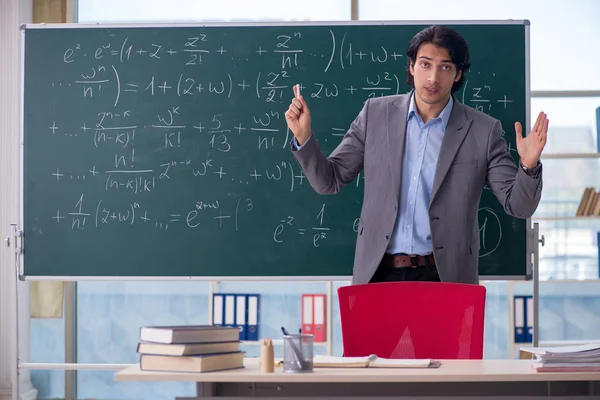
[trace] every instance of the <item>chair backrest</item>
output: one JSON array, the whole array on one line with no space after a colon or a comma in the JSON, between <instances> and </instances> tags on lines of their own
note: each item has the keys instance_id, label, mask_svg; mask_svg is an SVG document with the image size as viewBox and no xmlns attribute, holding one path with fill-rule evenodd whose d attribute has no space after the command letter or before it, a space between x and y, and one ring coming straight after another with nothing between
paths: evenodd
<instances>
[{"instance_id":1,"label":"chair backrest","mask_svg":"<svg viewBox=\"0 0 600 400\"><path fill-rule=\"evenodd\" d=\"M483 359L483 351L485 300L486 290L484 286L467 284L436 282L385 282L339 287L338 294L344 357L366 356L373 354L385 358L411 358L456 359Z\"/></svg>"}]
</instances>

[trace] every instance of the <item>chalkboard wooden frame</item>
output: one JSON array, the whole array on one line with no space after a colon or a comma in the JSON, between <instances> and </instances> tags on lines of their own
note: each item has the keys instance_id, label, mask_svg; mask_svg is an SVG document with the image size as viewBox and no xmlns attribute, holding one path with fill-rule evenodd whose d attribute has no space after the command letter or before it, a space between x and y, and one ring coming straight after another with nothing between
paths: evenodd
<instances>
[{"instance_id":1,"label":"chalkboard wooden frame","mask_svg":"<svg viewBox=\"0 0 600 400\"><path fill-rule=\"evenodd\" d=\"M72 24L30 24L22 26L23 39L22 70L22 89L21 160L20 172L21 176L20 223L25 234L21 242L23 251L27 252L27 227L25 223L25 200L26 184L24 155L26 151L25 146L25 111L26 63L25 59L26 37L26 31L45 29L78 29L165 28L184 28L243 27L295 27L344 26L400 26L442 24L455 26L462 25L520 25L524 27L525 94L524 98L525 114L525 127L529 132L530 124L530 72L529 39L529 20L485 20L479 21L457 20L431 21L361 21L327 22L273 22L255 23L251 22L221 23L144 24L98 24L94 25ZM61 274L53 275L48 268L37 271L30 272L25 264L25 258L22 254L19 258L19 279L50 280L54 279L63 280L122 280L126 279L139 280L254 280L262 281L271 280L349 280L352 276L348 274L336 275L247 275L242 274L221 276L214 274L205 275L199 274L157 275L126 275L110 274L106 275L98 274ZM533 243L531 222L529 218L525 222L525 257L522 273L503 275L480 275L483 280L512 280L531 279L532 271L531 256L535 247Z\"/></svg>"}]
</instances>

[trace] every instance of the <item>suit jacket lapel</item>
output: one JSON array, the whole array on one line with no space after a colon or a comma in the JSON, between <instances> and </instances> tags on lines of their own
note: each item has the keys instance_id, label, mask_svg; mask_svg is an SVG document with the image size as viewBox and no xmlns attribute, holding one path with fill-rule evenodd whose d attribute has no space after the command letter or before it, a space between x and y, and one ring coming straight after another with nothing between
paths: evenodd
<instances>
[{"instance_id":1,"label":"suit jacket lapel","mask_svg":"<svg viewBox=\"0 0 600 400\"><path fill-rule=\"evenodd\" d=\"M467 119L464 106L454 97L454 104L442 142L435 173L430 204L434 199L448 171L453 160L465 137L472 121Z\"/></svg>"},{"instance_id":2,"label":"suit jacket lapel","mask_svg":"<svg viewBox=\"0 0 600 400\"><path fill-rule=\"evenodd\" d=\"M393 184L394 192L399 194L402 172L402 161L406 132L406 124L411 92L410 94L401 96L401 97L387 106L387 118L388 124L387 128L388 146L389 160Z\"/></svg>"}]
</instances>

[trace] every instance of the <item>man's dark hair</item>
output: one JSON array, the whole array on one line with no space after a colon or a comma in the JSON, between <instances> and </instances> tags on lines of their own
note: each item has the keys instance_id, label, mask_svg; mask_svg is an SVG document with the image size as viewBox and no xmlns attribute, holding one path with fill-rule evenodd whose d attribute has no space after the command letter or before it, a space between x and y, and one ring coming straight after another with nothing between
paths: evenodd
<instances>
[{"instance_id":1,"label":"man's dark hair","mask_svg":"<svg viewBox=\"0 0 600 400\"><path fill-rule=\"evenodd\" d=\"M411 63L415 64L418 50L421 45L428 43L447 49L451 57L452 62L456 65L457 71L462 71L461 78L453 84L451 91L453 93L459 90L464 83L465 73L470 67L470 56L467 43L465 39L453 29L440 25L434 25L424 29L416 34L411 40L408 46L407 51L406 80L409 85L414 88L414 79L410 72L410 67Z\"/></svg>"}]
</instances>

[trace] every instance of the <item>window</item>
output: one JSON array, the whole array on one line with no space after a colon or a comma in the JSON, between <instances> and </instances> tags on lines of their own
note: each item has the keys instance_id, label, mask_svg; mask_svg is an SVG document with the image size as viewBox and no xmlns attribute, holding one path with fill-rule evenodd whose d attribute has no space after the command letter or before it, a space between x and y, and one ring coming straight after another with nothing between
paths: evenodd
<instances>
[{"instance_id":1,"label":"window","mask_svg":"<svg viewBox=\"0 0 600 400\"><path fill-rule=\"evenodd\" d=\"M426 21L439 20L471 20L528 19L531 23L530 37L531 51L531 90L600 90L600 74L597 67L600 63L600 54L595 49L596 38L600 37L600 3L593 0L563 1L530 1L514 0L496 1L462 0L458 2L451 2L444 0L430 0L424 6L413 1L401 0L364 0L359 2L359 16L361 20L422 20Z\"/></svg>"},{"instance_id":2,"label":"window","mask_svg":"<svg viewBox=\"0 0 600 400\"><path fill-rule=\"evenodd\" d=\"M78 22L82 23L109 22L113 23L130 22L155 22L216 21L230 22L249 21L287 21L350 20L350 2L346 0L330 0L326 2L318 0L308 0L301 3L294 3L272 0L249 1L245 0L223 0L217 1L199 0L78 0Z\"/></svg>"},{"instance_id":3,"label":"window","mask_svg":"<svg viewBox=\"0 0 600 400\"><path fill-rule=\"evenodd\" d=\"M544 153L548 159L543 158L545 179L542 199L533 220L540 223L540 233L545 239L545 246L540 247L540 279L597 279L599 275L598 256L598 232L600 228L600 219L574 219L585 188L589 186L600 187L600 158L596 157L598 150L598 139L596 111L600 106L600 97L592 98L532 98L532 119L540 110L548 113L550 121L549 137Z\"/></svg>"}]
</instances>

